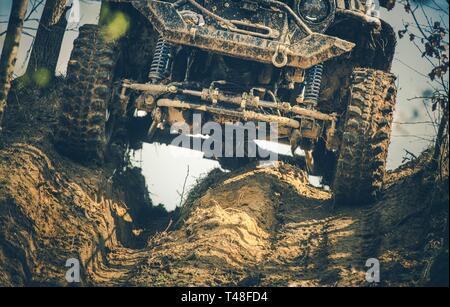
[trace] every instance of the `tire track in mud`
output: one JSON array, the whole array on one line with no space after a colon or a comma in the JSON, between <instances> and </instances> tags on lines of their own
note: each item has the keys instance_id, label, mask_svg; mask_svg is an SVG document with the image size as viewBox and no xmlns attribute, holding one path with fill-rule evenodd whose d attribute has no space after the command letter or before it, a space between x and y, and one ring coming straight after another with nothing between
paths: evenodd
<instances>
[{"instance_id":1,"label":"tire track in mud","mask_svg":"<svg viewBox=\"0 0 450 307\"><path fill-rule=\"evenodd\" d=\"M377 258L379 254L379 250L382 240L381 234L379 233L380 227L381 214L373 208L362 211L360 222L361 220L361 232L359 235L361 239L361 247L360 251L361 257L361 263L364 265L367 260Z\"/></svg>"},{"instance_id":2,"label":"tire track in mud","mask_svg":"<svg viewBox=\"0 0 450 307\"><path fill-rule=\"evenodd\" d=\"M262 269L265 278L261 284L266 285L299 286L338 286L361 285L365 282L364 264L368 257L360 251L365 251L370 254L367 244L363 245L366 240L362 236L362 232L367 236L372 235L369 225L364 229L364 224L369 222L360 221L363 217L363 210L352 208L334 208L332 204L331 193L311 187L307 181L299 181L285 180L286 185L283 190L292 192L281 201L286 205L280 207L280 222L274 235L272 251L268 261L262 265L267 270ZM377 241L370 240L370 251L376 251Z\"/></svg>"},{"instance_id":3,"label":"tire track in mud","mask_svg":"<svg viewBox=\"0 0 450 307\"><path fill-rule=\"evenodd\" d=\"M325 220L323 226L320 231L317 235L319 238L319 243L316 260L315 258L310 260L316 264L316 270L315 274L317 275L319 279L321 284L333 284L337 282L339 277L335 270L330 267L332 262L330 256L330 240L328 232L331 226L329 220Z\"/></svg>"},{"instance_id":4,"label":"tire track in mud","mask_svg":"<svg viewBox=\"0 0 450 307\"><path fill-rule=\"evenodd\" d=\"M325 271L320 267L328 267L327 235L328 221L326 217L326 211L329 206L330 193L316 190L309 185L306 177L295 174L294 170L289 168L285 169L282 168L279 176L272 172L274 182L280 178L282 183L276 183L285 194L282 198L279 213L279 224L274 235L272 251L267 262L262 265L265 278L260 285L303 286L314 286L320 283L321 272Z\"/></svg>"},{"instance_id":5,"label":"tire track in mud","mask_svg":"<svg viewBox=\"0 0 450 307\"><path fill-rule=\"evenodd\" d=\"M278 236L278 257L285 258L274 265L266 275L277 274L281 285L288 286L338 286L361 285L364 281L360 252L362 240L358 237L359 223L355 221L356 217L341 216L343 217L326 217L314 222L299 222L286 225ZM274 280L273 276L263 284L268 285L273 284Z\"/></svg>"},{"instance_id":6,"label":"tire track in mud","mask_svg":"<svg viewBox=\"0 0 450 307\"><path fill-rule=\"evenodd\" d=\"M322 284L332 286L356 286L361 285L364 281L364 277L361 256L359 252L361 248L362 240L358 234L361 230L360 218L359 214L347 212L338 213L336 217L330 217L324 230L325 243L324 248L328 260L324 266L325 272L317 273L323 275L327 278L322 279Z\"/></svg>"},{"instance_id":7,"label":"tire track in mud","mask_svg":"<svg viewBox=\"0 0 450 307\"><path fill-rule=\"evenodd\" d=\"M148 255L146 250L138 250L116 246L103 255L100 259L95 259L91 267L87 270L89 274L89 283L93 285L110 286L126 286L128 281L131 277L136 268L140 266L144 262Z\"/></svg>"}]
</instances>

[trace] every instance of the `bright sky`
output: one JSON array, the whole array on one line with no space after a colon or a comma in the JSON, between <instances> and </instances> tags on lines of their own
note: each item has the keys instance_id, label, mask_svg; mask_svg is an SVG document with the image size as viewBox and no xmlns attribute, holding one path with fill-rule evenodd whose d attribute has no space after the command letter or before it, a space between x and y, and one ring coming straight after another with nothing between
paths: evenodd
<instances>
[{"instance_id":1,"label":"bright sky","mask_svg":"<svg viewBox=\"0 0 450 307\"><path fill-rule=\"evenodd\" d=\"M196 181L210 170L218 166L216 162L203 159L201 153L188 153L183 149L154 144L145 144L143 151L135 153L134 158L136 164L142 167L154 204L162 203L169 209L174 209L180 202L180 195L185 182L188 166L189 174L185 185L190 188ZM395 121L399 123L408 122L419 122L430 121L427 112L421 100L409 101L410 98L422 95L424 91L430 88L429 79L415 72L417 71L427 74L430 70L429 64L421 59L418 52L407 38L399 41L393 71L398 77L399 93ZM389 168L394 168L400 165L405 154L405 149L415 154L419 154L431 143L426 139L432 139L434 132L433 126L428 124L421 124L405 125L395 124L388 162ZM66 66L69 59L74 40L78 35L76 30L77 22L93 24L97 23L99 8L98 2L86 0L80 1L74 0L73 8L69 14L69 29L66 33L58 64L58 70L59 74L65 74ZM393 26L396 31L403 28L403 22L407 22L410 18L404 11L402 5L398 5L391 12L381 9L381 17ZM16 75L22 74L26 67L27 52L32 41L33 30L25 30L31 35L24 35L21 42L18 64L16 68ZM11 5L11 0L0 0L0 33L6 29L8 17ZM30 21L26 23L26 27L36 27L38 23ZM444 0L436 0L441 4L448 9L448 3ZM38 11L32 18L39 18L42 10ZM0 39L0 47L2 47L4 35ZM30 0L31 3L39 0Z\"/></svg>"}]
</instances>

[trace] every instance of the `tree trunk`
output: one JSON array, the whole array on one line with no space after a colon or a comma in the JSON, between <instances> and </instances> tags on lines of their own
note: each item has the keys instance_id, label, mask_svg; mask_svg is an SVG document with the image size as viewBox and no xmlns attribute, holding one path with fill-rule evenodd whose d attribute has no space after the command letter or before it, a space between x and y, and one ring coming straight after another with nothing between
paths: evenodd
<instances>
[{"instance_id":1,"label":"tree trunk","mask_svg":"<svg viewBox=\"0 0 450 307\"><path fill-rule=\"evenodd\" d=\"M47 0L45 4L44 8L32 49L27 69L27 73L31 76L39 69L46 69L52 77L54 76L61 47L62 42L68 21L63 16L66 11L65 8L67 0Z\"/></svg>"},{"instance_id":2,"label":"tree trunk","mask_svg":"<svg viewBox=\"0 0 450 307\"><path fill-rule=\"evenodd\" d=\"M13 0L11 12L5 39L2 53L0 59L0 138L1 136L1 125L9 91L10 89L18 52L23 24L28 5L29 0Z\"/></svg>"},{"instance_id":3,"label":"tree trunk","mask_svg":"<svg viewBox=\"0 0 450 307\"><path fill-rule=\"evenodd\" d=\"M440 179L444 178L449 175L449 125L448 102L447 106L443 108L443 113L440 124L436 140L434 156L433 162L433 166L438 173L440 177Z\"/></svg>"}]
</instances>

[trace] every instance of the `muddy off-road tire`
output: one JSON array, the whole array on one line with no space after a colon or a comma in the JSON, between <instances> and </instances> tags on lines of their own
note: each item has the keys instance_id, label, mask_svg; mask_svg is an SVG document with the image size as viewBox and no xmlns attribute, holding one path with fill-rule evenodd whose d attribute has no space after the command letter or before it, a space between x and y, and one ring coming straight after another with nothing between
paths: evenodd
<instances>
[{"instance_id":1,"label":"muddy off-road tire","mask_svg":"<svg viewBox=\"0 0 450 307\"><path fill-rule=\"evenodd\" d=\"M358 205L372 201L383 187L388 149L389 145L397 90L395 84L395 77L388 73L371 69L355 69L351 78L348 106L343 127L342 142L339 153L333 187L336 202L342 204Z\"/></svg>"},{"instance_id":2,"label":"muddy off-road tire","mask_svg":"<svg viewBox=\"0 0 450 307\"><path fill-rule=\"evenodd\" d=\"M112 104L113 88L113 74L117 56L116 43L104 41L98 26L92 25L86 25L80 28L79 35L75 42L68 68L66 83L63 93L61 114L59 123L56 129L55 138L56 148L63 154L75 160L82 162L103 162L105 153L112 135L114 126L114 120L117 110Z\"/></svg>"}]
</instances>

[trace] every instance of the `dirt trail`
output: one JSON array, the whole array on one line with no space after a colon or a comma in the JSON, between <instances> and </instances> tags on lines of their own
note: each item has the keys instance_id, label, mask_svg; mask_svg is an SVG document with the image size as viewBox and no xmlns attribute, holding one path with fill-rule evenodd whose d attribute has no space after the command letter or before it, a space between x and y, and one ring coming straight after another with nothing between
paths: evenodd
<instances>
[{"instance_id":1,"label":"dirt trail","mask_svg":"<svg viewBox=\"0 0 450 307\"><path fill-rule=\"evenodd\" d=\"M378 258L382 263L382 285L413 285L420 282L424 270L425 256L421 248L425 220L421 215L427 206L427 194L422 191L419 170L412 168L402 174L395 173L396 181L386 192L385 197L374 206L360 209L334 207L331 193L310 186L304 172L282 163L276 168L244 171L225 175L184 213L188 217L178 230L165 234L150 242L149 257L132 276L130 283L136 285L210 285L271 286L368 286L365 280L365 263L370 258Z\"/></svg>"},{"instance_id":2,"label":"dirt trail","mask_svg":"<svg viewBox=\"0 0 450 307\"><path fill-rule=\"evenodd\" d=\"M425 285L433 283L446 260L448 269L448 246L445 254L445 242L448 238L448 177L438 183L428 175L426 155L389 175L387 190L375 205L357 208L334 204L331 192L311 186L304 171L284 163L272 168L249 168L230 173L214 171L192 191L177 220L168 231L163 231L168 221L161 221L160 232L148 238L138 235L153 222L149 209L138 208L147 198L127 195L125 186L113 185L114 168L109 165L97 168L81 166L57 154L51 144L52 113L48 110L52 105L37 102L35 116L24 125L16 124L14 131L9 130L9 144L0 151L0 285L65 285L65 261L70 258L80 259L82 266L82 285L176 286L366 286L364 265L368 258L378 258L381 262L381 286Z\"/></svg>"},{"instance_id":3,"label":"dirt trail","mask_svg":"<svg viewBox=\"0 0 450 307\"><path fill-rule=\"evenodd\" d=\"M379 258L383 264L383 285L409 285L420 281L425 264L424 253L420 250L424 222L421 214L426 207L427 194L421 191L417 170L410 169L397 177L384 196L374 207L359 209L334 207L330 192L310 186L304 172L288 165L216 175L202 196L183 210L177 229L153 236L144 249L125 248L117 237L118 227L130 220L125 205L112 200L92 198L99 192L88 188L101 186L91 174L89 185L81 171L76 178L69 178L59 171L42 151L34 147L17 143L1 152L0 180L0 256L1 262L0 283L4 285L23 284L64 284L65 260L73 257L81 260L84 266L84 284L156 286L170 285L313 286L366 286L364 263L369 258Z\"/></svg>"}]
</instances>

